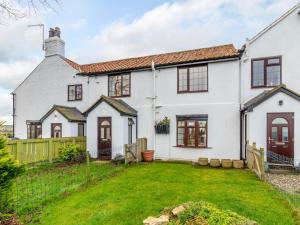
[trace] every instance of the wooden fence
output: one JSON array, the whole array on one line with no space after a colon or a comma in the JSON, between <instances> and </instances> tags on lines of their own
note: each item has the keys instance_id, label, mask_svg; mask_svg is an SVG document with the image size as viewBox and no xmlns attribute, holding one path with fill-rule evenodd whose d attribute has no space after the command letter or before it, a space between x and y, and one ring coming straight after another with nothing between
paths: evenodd
<instances>
[{"instance_id":1,"label":"wooden fence","mask_svg":"<svg viewBox=\"0 0 300 225\"><path fill-rule=\"evenodd\" d=\"M35 139L17 140L7 141L7 147L9 152L13 157L14 159L18 160L20 164L26 164L44 161L52 162L54 160L58 158L58 152L60 147L67 144L78 144L82 148L86 149L86 137L69 137L67 138L55 138Z\"/></svg>"},{"instance_id":2,"label":"wooden fence","mask_svg":"<svg viewBox=\"0 0 300 225\"><path fill-rule=\"evenodd\" d=\"M263 179L264 177L265 172L264 161L264 149L262 148L258 149L256 146L256 143L253 143L253 145L251 145L248 143L247 142L246 156L247 160L247 164L248 168L255 172L260 179Z\"/></svg>"},{"instance_id":3,"label":"wooden fence","mask_svg":"<svg viewBox=\"0 0 300 225\"><path fill-rule=\"evenodd\" d=\"M141 152L147 150L147 139L145 138L141 138L137 139L136 143L130 144L126 144L125 147L125 163L138 162L140 162L142 159Z\"/></svg>"}]
</instances>

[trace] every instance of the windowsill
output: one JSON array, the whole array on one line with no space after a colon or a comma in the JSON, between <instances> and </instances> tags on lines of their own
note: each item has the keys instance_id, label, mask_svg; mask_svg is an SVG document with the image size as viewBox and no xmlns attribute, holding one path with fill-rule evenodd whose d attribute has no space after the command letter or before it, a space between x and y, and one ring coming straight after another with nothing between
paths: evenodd
<instances>
[{"instance_id":1,"label":"windowsill","mask_svg":"<svg viewBox=\"0 0 300 225\"><path fill-rule=\"evenodd\" d=\"M174 147L181 148L194 149L212 149L212 147L198 147L184 146L172 146Z\"/></svg>"},{"instance_id":2,"label":"windowsill","mask_svg":"<svg viewBox=\"0 0 300 225\"><path fill-rule=\"evenodd\" d=\"M68 102L71 102L82 101L82 99L77 99L79 100L68 100Z\"/></svg>"},{"instance_id":3,"label":"windowsill","mask_svg":"<svg viewBox=\"0 0 300 225\"><path fill-rule=\"evenodd\" d=\"M201 91L177 91L177 94L183 94L196 93L203 93L208 92L208 90L205 90Z\"/></svg>"},{"instance_id":4,"label":"windowsill","mask_svg":"<svg viewBox=\"0 0 300 225\"><path fill-rule=\"evenodd\" d=\"M108 97L115 98L125 98L132 97L130 95L120 96L109 96L108 94Z\"/></svg>"},{"instance_id":5,"label":"windowsill","mask_svg":"<svg viewBox=\"0 0 300 225\"><path fill-rule=\"evenodd\" d=\"M251 89L256 89L269 88L274 88L279 86L282 84L277 84L279 85L269 86L251 86Z\"/></svg>"}]
</instances>

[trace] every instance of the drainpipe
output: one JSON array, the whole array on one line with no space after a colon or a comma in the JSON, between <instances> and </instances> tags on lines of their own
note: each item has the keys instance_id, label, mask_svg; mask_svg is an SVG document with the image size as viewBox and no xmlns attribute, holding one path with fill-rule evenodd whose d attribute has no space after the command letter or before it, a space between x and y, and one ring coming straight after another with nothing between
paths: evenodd
<instances>
[{"instance_id":1,"label":"drainpipe","mask_svg":"<svg viewBox=\"0 0 300 225\"><path fill-rule=\"evenodd\" d=\"M153 90L152 105L153 121L152 129L153 131L153 150L156 150L156 133L154 128L156 120L156 102L157 94L156 79L156 75L155 64L153 60L151 65L153 76ZM154 154L156 155L155 151ZM155 159L155 156L154 157Z\"/></svg>"}]
</instances>

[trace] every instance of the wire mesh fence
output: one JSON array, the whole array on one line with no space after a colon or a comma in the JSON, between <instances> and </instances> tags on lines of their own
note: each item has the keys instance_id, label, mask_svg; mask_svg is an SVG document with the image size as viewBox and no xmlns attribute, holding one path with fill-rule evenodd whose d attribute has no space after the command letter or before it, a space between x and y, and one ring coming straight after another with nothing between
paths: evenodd
<instances>
[{"instance_id":1,"label":"wire mesh fence","mask_svg":"<svg viewBox=\"0 0 300 225\"><path fill-rule=\"evenodd\" d=\"M34 214L38 209L51 202L57 199L63 198L67 196L71 193L92 183L103 179L112 175L122 169L122 166L115 166L110 163L101 161L90 162L86 162L78 164L58 163L51 163L40 164L37 168L33 165L27 166L25 173L15 179L9 191L6 196L12 203L13 210L19 215L27 215Z\"/></svg>"}]
</instances>

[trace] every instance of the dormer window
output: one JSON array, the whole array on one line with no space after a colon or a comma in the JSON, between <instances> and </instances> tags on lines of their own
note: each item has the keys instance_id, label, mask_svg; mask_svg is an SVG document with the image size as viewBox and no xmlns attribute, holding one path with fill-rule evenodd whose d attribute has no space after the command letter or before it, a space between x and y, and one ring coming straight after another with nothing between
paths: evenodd
<instances>
[{"instance_id":1,"label":"dormer window","mask_svg":"<svg viewBox=\"0 0 300 225\"><path fill-rule=\"evenodd\" d=\"M269 87L273 87L281 84L281 56L276 56L278 57L271 57L265 58L253 59L251 65L252 76L251 85L252 88Z\"/></svg>"},{"instance_id":2,"label":"dormer window","mask_svg":"<svg viewBox=\"0 0 300 225\"><path fill-rule=\"evenodd\" d=\"M75 85L69 85L68 88L68 101L77 101L82 100L82 84L77 84Z\"/></svg>"}]
</instances>

